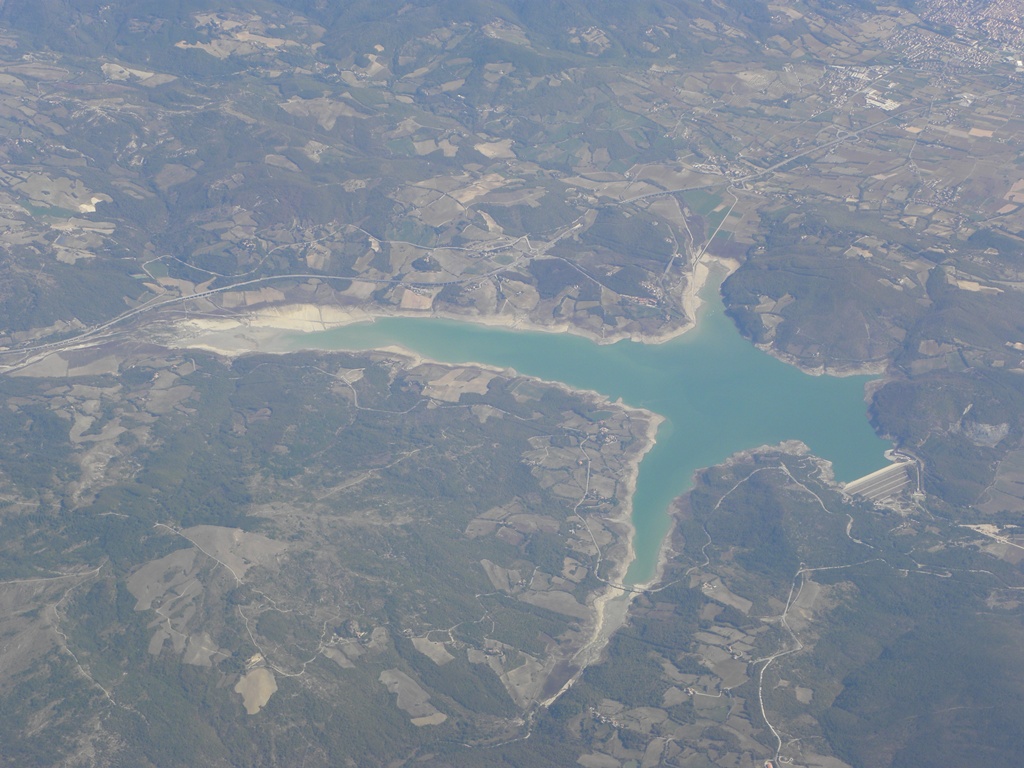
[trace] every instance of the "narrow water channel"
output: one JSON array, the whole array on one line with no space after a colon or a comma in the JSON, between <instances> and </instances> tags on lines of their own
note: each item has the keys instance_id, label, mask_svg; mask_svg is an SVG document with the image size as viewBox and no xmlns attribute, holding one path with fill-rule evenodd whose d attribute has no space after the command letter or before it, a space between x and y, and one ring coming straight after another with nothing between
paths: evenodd
<instances>
[{"instance_id":1,"label":"narrow water channel","mask_svg":"<svg viewBox=\"0 0 1024 768\"><path fill-rule=\"evenodd\" d=\"M716 286L707 287L697 329L664 344L648 345L626 341L602 346L582 337L564 333L524 332L457 321L428 318L389 318L293 338L293 347L356 350L398 345L433 360L454 363L476 362L514 369L520 373L597 392L660 413L666 420L659 429L657 443L641 464L633 506L635 560L625 581L631 584L647 583L654 575L662 542L669 529L668 509L672 500L689 489L694 471L720 462L738 451L791 439L803 440L815 454L832 462L837 479L847 481L886 465L883 453L890 445L876 436L867 419L864 389L868 377L810 376L758 350L742 338L724 312Z\"/></svg>"}]
</instances>

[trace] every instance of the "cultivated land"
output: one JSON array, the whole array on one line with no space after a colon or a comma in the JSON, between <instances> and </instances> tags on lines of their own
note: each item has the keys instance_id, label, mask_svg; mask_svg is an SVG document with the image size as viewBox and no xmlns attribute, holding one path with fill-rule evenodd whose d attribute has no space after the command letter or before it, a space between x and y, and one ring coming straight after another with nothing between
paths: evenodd
<instances>
[{"instance_id":1,"label":"cultivated land","mask_svg":"<svg viewBox=\"0 0 1024 768\"><path fill-rule=\"evenodd\" d=\"M57 700L68 685L85 700L105 701L119 713L114 724L105 708L83 727L47 717L39 734L21 744L81 749L88 733L119 741L129 722L159 741L162 725L189 719L191 707L178 693L155 700L145 692L181 673L208 691L225 690L216 707L238 732L321 743L322 755L400 754L414 743L461 738L477 745L517 736L540 700L550 699L601 649L593 641L615 632L603 610L632 556L628 497L641 455L651 446L658 419L650 414L498 370L437 365L398 353L250 355L231 362L197 351L110 344L98 349L53 355L8 381L9 456L33 456L29 435L44 429L51 461L11 468L4 491L34 524L4 555L13 616L44 610L48 620L10 623L8 660L40 697ZM310 702L348 697L346 727L373 731L356 743L326 735L335 711L300 726L292 720L295 697ZM149 760L161 752L129 741L114 749ZM67 660L69 678L54 678L44 672L48 658ZM75 370L56 379L45 372L59 356ZM62 503L78 511L62 524L53 517ZM17 548L38 536L48 543L16 556ZM48 624L57 635L47 643L31 643ZM249 716L264 715L258 726L236 719L242 707ZM16 718L6 732L15 739L24 721ZM426 727L441 729L431 737L416 734Z\"/></svg>"},{"instance_id":2,"label":"cultivated land","mask_svg":"<svg viewBox=\"0 0 1024 768\"><path fill-rule=\"evenodd\" d=\"M1016 634L1020 615L1017 534L994 526L974 526L988 541L921 511L902 516L894 529L892 513L846 499L828 478L827 468L792 445L742 454L699 476L696 488L676 509L677 526L670 543L673 553L660 588L636 599L630 626L612 641L605 664L588 669L579 684L546 716L569 727L555 731L586 756L584 764L753 765L762 761L811 766L873 765L910 760L952 765L969 760L981 743L990 744L997 765L1013 764L1007 750L1017 737L1011 714L1020 703L1020 651L1004 645L1006 633ZM1001 704L981 710L980 698ZM981 678L964 669L965 656ZM965 620L972 627L969 638L961 634Z\"/></svg>"},{"instance_id":3,"label":"cultivated land","mask_svg":"<svg viewBox=\"0 0 1024 768\"><path fill-rule=\"evenodd\" d=\"M869 3L647 0L628 4L494 2L184 3L7 0L0 11L0 368L2 372L0 762L21 765L436 765L678 765L1016 765L1021 751L1019 674L1024 384L1024 181L1020 12L1014 3ZM267 354L282 330L321 329L380 315L437 315L478 322L658 343L693 326L697 292L714 258L730 266L722 295L741 333L765 350L814 374L881 373L869 396L872 421L908 462L879 485L842 490L797 446L746 455L706 472L679 508L661 583L635 598L627 617L615 586L629 557L629 489L656 417L501 370L441 366L391 350L360 354Z\"/></svg>"}]
</instances>

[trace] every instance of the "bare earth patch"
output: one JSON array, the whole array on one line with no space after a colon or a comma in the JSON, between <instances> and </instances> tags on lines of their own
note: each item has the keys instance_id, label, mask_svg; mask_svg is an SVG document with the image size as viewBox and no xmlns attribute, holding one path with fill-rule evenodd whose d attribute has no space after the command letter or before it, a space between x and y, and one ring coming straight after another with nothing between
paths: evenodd
<instances>
[{"instance_id":1,"label":"bare earth patch","mask_svg":"<svg viewBox=\"0 0 1024 768\"><path fill-rule=\"evenodd\" d=\"M411 716L411 722L418 727L441 724L447 720L447 716L439 711L429 703L430 695L406 674L396 669L386 670L380 674L379 681L392 693L396 695L396 705Z\"/></svg>"},{"instance_id":2,"label":"bare earth patch","mask_svg":"<svg viewBox=\"0 0 1024 768\"><path fill-rule=\"evenodd\" d=\"M276 680L273 672L264 667L253 670L244 675L234 687L234 691L243 697L243 703L249 715L257 714L277 690Z\"/></svg>"}]
</instances>

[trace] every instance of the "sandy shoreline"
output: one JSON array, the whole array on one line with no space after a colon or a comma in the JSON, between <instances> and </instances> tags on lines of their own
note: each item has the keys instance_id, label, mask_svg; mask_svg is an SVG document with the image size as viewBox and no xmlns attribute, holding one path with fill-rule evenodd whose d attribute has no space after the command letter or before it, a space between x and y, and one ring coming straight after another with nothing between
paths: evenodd
<instances>
[{"instance_id":1,"label":"sandy shoreline","mask_svg":"<svg viewBox=\"0 0 1024 768\"><path fill-rule=\"evenodd\" d=\"M699 309L704 303L700 296L712 272L707 262L714 262L730 273L739 266L736 261L705 255L694 267L681 300L688 321L676 328L653 334L622 332L600 334L568 322L540 323L521 315L499 315L473 314L431 310L406 310L390 307L340 306L324 306L306 303L296 303L250 309L233 315L226 314L220 317L193 318L176 322L175 326L193 336L214 335L217 341L228 341L224 335L231 331L244 332L232 345L214 344L207 349L231 357L254 351L278 351L266 348L273 342L271 335L290 332L305 333L320 332L389 317L420 318L439 318L513 330L549 333L567 333L586 338L601 346L625 340L646 344L660 344L681 336L696 327ZM202 348L201 344L191 343L189 347Z\"/></svg>"},{"instance_id":2,"label":"sandy shoreline","mask_svg":"<svg viewBox=\"0 0 1024 768\"><path fill-rule=\"evenodd\" d=\"M814 367L808 366L798 358L794 356L776 349L770 344L754 344L758 349L795 368L808 375L815 376L821 376L825 375L839 378L851 376L883 376L888 370L888 360L865 363L859 365L831 366L824 364Z\"/></svg>"},{"instance_id":3,"label":"sandy shoreline","mask_svg":"<svg viewBox=\"0 0 1024 768\"><path fill-rule=\"evenodd\" d=\"M627 617L628 607L641 588L630 588L622 583L635 558L634 542L636 529L633 520L633 502L640 465L648 452L655 447L658 429L665 419L660 415L645 409L624 406L620 401L612 404L643 414L647 421L644 447L630 459L628 474L624 481L627 491L621 514L611 522L623 527L625 531L626 554L609 576L606 586L592 603L595 614L595 625L590 638L571 660L579 669L557 693L540 704L545 707L550 706L577 681L587 667L598 660L612 634L623 625ZM611 610L615 601L619 601L615 611ZM609 402L606 397L602 402Z\"/></svg>"},{"instance_id":4,"label":"sandy shoreline","mask_svg":"<svg viewBox=\"0 0 1024 768\"><path fill-rule=\"evenodd\" d=\"M630 333L620 333L604 336L568 323L541 324L520 316L502 315L474 315L440 311L422 311L387 308L371 311L358 307L332 307L328 317L316 317L312 311L316 305L290 304L271 308L253 309L242 315L219 318L197 318L179 322L177 326L191 329L194 334L223 334L229 331L242 332L256 341L266 343L275 335L290 333L317 333L386 318L443 319L508 330L573 335L585 338L599 345L609 345L624 340L650 344L659 344L679 336L695 327L693 321L665 333L654 335ZM234 356L256 350L250 344L248 348L223 347L216 350L223 354Z\"/></svg>"}]
</instances>

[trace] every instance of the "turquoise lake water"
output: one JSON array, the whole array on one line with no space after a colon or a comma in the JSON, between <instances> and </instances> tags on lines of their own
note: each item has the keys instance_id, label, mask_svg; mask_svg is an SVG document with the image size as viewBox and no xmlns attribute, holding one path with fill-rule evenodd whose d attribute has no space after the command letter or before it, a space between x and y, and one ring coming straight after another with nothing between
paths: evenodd
<instances>
[{"instance_id":1,"label":"turquoise lake water","mask_svg":"<svg viewBox=\"0 0 1024 768\"><path fill-rule=\"evenodd\" d=\"M657 444L642 461L633 503L636 557L625 582L633 584L648 582L655 573L660 547L670 527L668 509L672 500L689 489L694 471L723 461L737 451L791 439L803 440L815 454L832 462L837 480L848 481L888 464L882 453L892 446L876 436L868 421L863 389L869 377L810 376L762 352L743 339L725 314L716 290L709 289L695 330L657 346L627 341L605 346L568 333L523 332L456 321L427 318L386 318L324 332L293 337L295 347L358 350L396 344L431 359L453 363L477 362L514 369L520 373L598 392L631 405L647 408L665 417L657 436Z\"/></svg>"}]
</instances>

